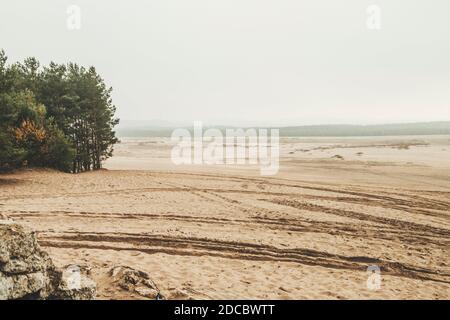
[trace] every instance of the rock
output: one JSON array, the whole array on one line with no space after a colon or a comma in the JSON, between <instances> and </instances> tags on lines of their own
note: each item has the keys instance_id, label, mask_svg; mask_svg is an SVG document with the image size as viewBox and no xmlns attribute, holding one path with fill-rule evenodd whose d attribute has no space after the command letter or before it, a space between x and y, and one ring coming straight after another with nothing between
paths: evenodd
<instances>
[{"instance_id":1,"label":"rock","mask_svg":"<svg viewBox=\"0 0 450 320\"><path fill-rule=\"evenodd\" d=\"M26 228L17 224L10 220L0 220L0 299L43 299L48 298L60 281L61 273L56 269L47 253L40 248L37 242L35 234Z\"/></svg>"},{"instance_id":2,"label":"rock","mask_svg":"<svg viewBox=\"0 0 450 320\"><path fill-rule=\"evenodd\" d=\"M76 265L70 265L66 266L62 274L62 277L60 282L54 293L52 294L51 299L60 300L91 300L95 298L97 288L96 287L96 283L87 277L85 269L83 269Z\"/></svg>"},{"instance_id":3,"label":"rock","mask_svg":"<svg viewBox=\"0 0 450 320\"><path fill-rule=\"evenodd\" d=\"M164 297L161 293L157 286L147 273L133 269L129 267L123 266L116 266L110 270L110 275L114 283L115 283L122 289L130 292L134 292L142 296L150 299L159 300L164 299Z\"/></svg>"},{"instance_id":4,"label":"rock","mask_svg":"<svg viewBox=\"0 0 450 320\"><path fill-rule=\"evenodd\" d=\"M80 274L75 281L73 269L67 268L63 271L58 270L54 265L48 254L40 248L34 232L10 220L0 220L0 300L19 299L92 299L95 295L95 283L84 275Z\"/></svg>"}]
</instances>

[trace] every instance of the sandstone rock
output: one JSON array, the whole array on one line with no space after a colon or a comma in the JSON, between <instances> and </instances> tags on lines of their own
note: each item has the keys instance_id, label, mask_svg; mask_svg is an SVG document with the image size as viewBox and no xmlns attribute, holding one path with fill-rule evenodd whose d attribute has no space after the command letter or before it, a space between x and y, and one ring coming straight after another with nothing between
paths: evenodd
<instances>
[{"instance_id":1,"label":"sandstone rock","mask_svg":"<svg viewBox=\"0 0 450 320\"><path fill-rule=\"evenodd\" d=\"M129 267L123 266L116 266L110 270L110 275L114 283L124 290L137 293L142 296L150 299L159 300L164 299L164 297L161 293L157 286L147 273L133 269Z\"/></svg>"},{"instance_id":2,"label":"sandstone rock","mask_svg":"<svg viewBox=\"0 0 450 320\"><path fill-rule=\"evenodd\" d=\"M57 269L54 265L48 254L44 251L39 246L34 232L10 220L0 220L0 300L15 299L70 299L79 300L91 299L95 296L96 286L94 282L81 273L74 283L74 277L73 269L66 268L63 272Z\"/></svg>"},{"instance_id":3,"label":"sandstone rock","mask_svg":"<svg viewBox=\"0 0 450 320\"><path fill-rule=\"evenodd\" d=\"M42 250L39 246L36 239L35 234L26 228L17 224L10 220L0 220L0 299L44 299L49 296L59 282L61 274L56 269L47 253Z\"/></svg>"},{"instance_id":4,"label":"sandstone rock","mask_svg":"<svg viewBox=\"0 0 450 320\"><path fill-rule=\"evenodd\" d=\"M76 265L70 265L65 267L59 285L54 292L51 297L52 299L61 300L91 300L95 298L96 290L96 283L93 281L86 275L85 270Z\"/></svg>"}]
</instances>

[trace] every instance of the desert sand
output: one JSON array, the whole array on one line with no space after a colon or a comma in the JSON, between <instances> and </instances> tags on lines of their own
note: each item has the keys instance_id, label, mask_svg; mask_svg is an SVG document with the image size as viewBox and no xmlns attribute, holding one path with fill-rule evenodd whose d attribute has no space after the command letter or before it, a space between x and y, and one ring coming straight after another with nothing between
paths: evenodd
<instances>
[{"instance_id":1,"label":"desert sand","mask_svg":"<svg viewBox=\"0 0 450 320\"><path fill-rule=\"evenodd\" d=\"M0 213L36 230L40 244L59 266L75 263L88 268L93 279L98 283L98 299L140 299L144 297L120 289L111 282L107 272L114 266L123 265L147 272L167 299L450 299L450 136L333 138L282 138L280 173L271 177L260 176L257 168L246 166L174 166L170 160L171 147L166 138L138 139L123 139L103 170L75 175L46 170L25 170L0 176ZM375 291L367 287L368 266L378 266L381 270L381 286Z\"/></svg>"}]
</instances>

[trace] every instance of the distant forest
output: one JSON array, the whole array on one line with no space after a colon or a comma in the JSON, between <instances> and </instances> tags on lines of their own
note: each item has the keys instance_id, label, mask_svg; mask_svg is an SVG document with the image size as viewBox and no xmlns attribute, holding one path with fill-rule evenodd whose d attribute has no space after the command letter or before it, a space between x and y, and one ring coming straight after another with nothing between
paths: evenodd
<instances>
[{"instance_id":1,"label":"distant forest","mask_svg":"<svg viewBox=\"0 0 450 320\"><path fill-rule=\"evenodd\" d=\"M429 122L427 123L416 123L394 124L372 125L325 125L313 126L285 127L280 129L280 135L285 136L313 137L330 136L344 137L349 136L389 136L412 135L450 135L450 122Z\"/></svg>"},{"instance_id":2,"label":"distant forest","mask_svg":"<svg viewBox=\"0 0 450 320\"><path fill-rule=\"evenodd\" d=\"M341 137L364 136L390 136L413 135L450 135L450 122L430 122L426 123L393 124L377 125L325 125L301 126L283 127L279 128L280 132L280 136L289 137ZM170 137L174 128L164 128L139 126L138 128L128 127L124 127L118 130L118 135L122 137ZM219 129L226 130L222 127L216 127ZM204 130L208 129L205 126Z\"/></svg>"},{"instance_id":3,"label":"distant forest","mask_svg":"<svg viewBox=\"0 0 450 320\"><path fill-rule=\"evenodd\" d=\"M51 63L43 68L35 58L28 58L22 63L7 64L7 56L2 49L0 55L0 171L6 171L26 166L55 168L62 171L75 173L92 170L101 169L103 161L112 155L114 144L118 142L114 129L120 120L115 118L116 109L111 100L111 88L106 87L104 81L97 73L94 67L86 68L73 63L63 64Z\"/></svg>"}]
</instances>

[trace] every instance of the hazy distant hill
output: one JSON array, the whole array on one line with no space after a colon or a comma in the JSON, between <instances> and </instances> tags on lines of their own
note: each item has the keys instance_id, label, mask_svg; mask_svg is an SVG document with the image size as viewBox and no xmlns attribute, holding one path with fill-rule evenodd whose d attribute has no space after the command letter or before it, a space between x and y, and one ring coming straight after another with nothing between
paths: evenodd
<instances>
[{"instance_id":1,"label":"hazy distant hill","mask_svg":"<svg viewBox=\"0 0 450 320\"><path fill-rule=\"evenodd\" d=\"M371 125L327 125L297 126L283 127L279 128L281 136L302 137L319 137L334 136L338 137L353 136L387 136L410 135L450 135L450 121L446 122L437 122L419 123L397 124ZM174 128L164 127L123 127L118 130L118 135L122 137L170 137Z\"/></svg>"},{"instance_id":2,"label":"hazy distant hill","mask_svg":"<svg viewBox=\"0 0 450 320\"><path fill-rule=\"evenodd\" d=\"M303 136L307 137L320 136L385 136L408 135L433 135L450 134L450 122L430 122L428 123L391 124L379 125L327 125L309 126L285 127L280 129L280 135L285 136Z\"/></svg>"}]
</instances>

